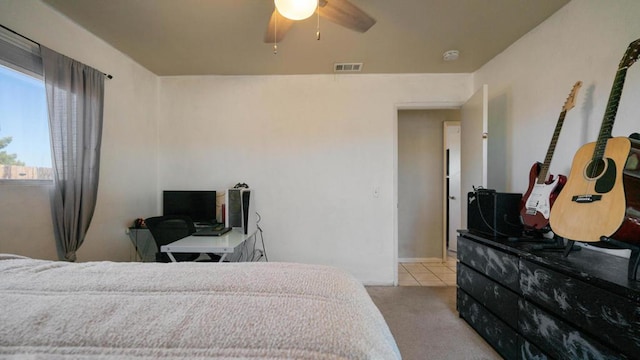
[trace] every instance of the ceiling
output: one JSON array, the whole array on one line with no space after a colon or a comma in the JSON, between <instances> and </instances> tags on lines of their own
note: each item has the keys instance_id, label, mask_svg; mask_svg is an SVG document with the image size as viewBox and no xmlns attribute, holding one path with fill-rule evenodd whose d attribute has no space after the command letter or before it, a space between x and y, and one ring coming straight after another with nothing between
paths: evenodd
<instances>
[{"instance_id":1,"label":"ceiling","mask_svg":"<svg viewBox=\"0 0 640 360\"><path fill-rule=\"evenodd\" d=\"M359 33L320 19L321 40L316 40L317 16L296 22L278 46L277 55L273 51L273 44L264 43L263 39L274 5L272 0L42 0L47 4L118 49L157 75L209 75L316 74L333 73L333 64L337 62L363 62L362 73L468 73L476 70L566 4L570 0L349 0L378 21L365 33ZM442 53L453 49L460 51L460 58L454 62L444 62Z\"/></svg>"}]
</instances>

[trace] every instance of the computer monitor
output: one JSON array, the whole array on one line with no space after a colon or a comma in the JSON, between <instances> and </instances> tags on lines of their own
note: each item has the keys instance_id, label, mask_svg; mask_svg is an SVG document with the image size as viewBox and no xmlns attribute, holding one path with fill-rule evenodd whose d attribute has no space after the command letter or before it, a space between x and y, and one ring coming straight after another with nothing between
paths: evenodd
<instances>
[{"instance_id":1,"label":"computer monitor","mask_svg":"<svg viewBox=\"0 0 640 360\"><path fill-rule=\"evenodd\" d=\"M216 191L171 190L165 190L163 193L163 215L184 215L188 216L196 223L216 223Z\"/></svg>"}]
</instances>

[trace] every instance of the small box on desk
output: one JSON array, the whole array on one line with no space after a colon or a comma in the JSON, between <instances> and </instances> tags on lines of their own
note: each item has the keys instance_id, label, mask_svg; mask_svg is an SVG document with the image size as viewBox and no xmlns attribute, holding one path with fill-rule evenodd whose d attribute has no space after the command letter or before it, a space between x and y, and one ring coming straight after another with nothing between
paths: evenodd
<instances>
[{"instance_id":1,"label":"small box on desk","mask_svg":"<svg viewBox=\"0 0 640 360\"><path fill-rule=\"evenodd\" d=\"M522 235L523 229L522 223L520 219L520 205L522 198L522 194L516 193L501 193L494 190L481 189L476 191L468 193L468 199L467 226L469 231L477 232L494 237L518 237Z\"/></svg>"}]
</instances>

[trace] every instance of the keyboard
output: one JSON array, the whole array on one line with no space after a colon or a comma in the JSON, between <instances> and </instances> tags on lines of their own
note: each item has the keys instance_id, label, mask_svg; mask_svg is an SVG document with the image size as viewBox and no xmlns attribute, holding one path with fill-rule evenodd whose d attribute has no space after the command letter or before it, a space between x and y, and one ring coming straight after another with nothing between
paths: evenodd
<instances>
[{"instance_id":1,"label":"keyboard","mask_svg":"<svg viewBox=\"0 0 640 360\"><path fill-rule=\"evenodd\" d=\"M224 227L224 225L220 224L220 226L207 227L199 229L193 234L191 235L198 236L220 236L230 231L232 229L229 227Z\"/></svg>"},{"instance_id":2,"label":"keyboard","mask_svg":"<svg viewBox=\"0 0 640 360\"><path fill-rule=\"evenodd\" d=\"M220 225L224 225L220 223L220 224L213 222L194 222L194 226L198 229L206 228L217 227Z\"/></svg>"}]
</instances>

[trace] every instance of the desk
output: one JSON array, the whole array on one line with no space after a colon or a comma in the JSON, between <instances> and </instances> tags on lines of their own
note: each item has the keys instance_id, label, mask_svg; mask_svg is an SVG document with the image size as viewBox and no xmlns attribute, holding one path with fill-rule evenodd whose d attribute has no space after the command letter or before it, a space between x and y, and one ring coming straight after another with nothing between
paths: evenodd
<instances>
[{"instance_id":1,"label":"desk","mask_svg":"<svg viewBox=\"0 0 640 360\"><path fill-rule=\"evenodd\" d=\"M167 253L172 262L176 262L173 253L213 253L222 254L219 261L222 262L228 254L232 254L241 245L247 240L255 236L256 232L249 234L244 234L238 229L233 229L225 234L218 236L189 236L166 245L161 246L161 252Z\"/></svg>"}]
</instances>

